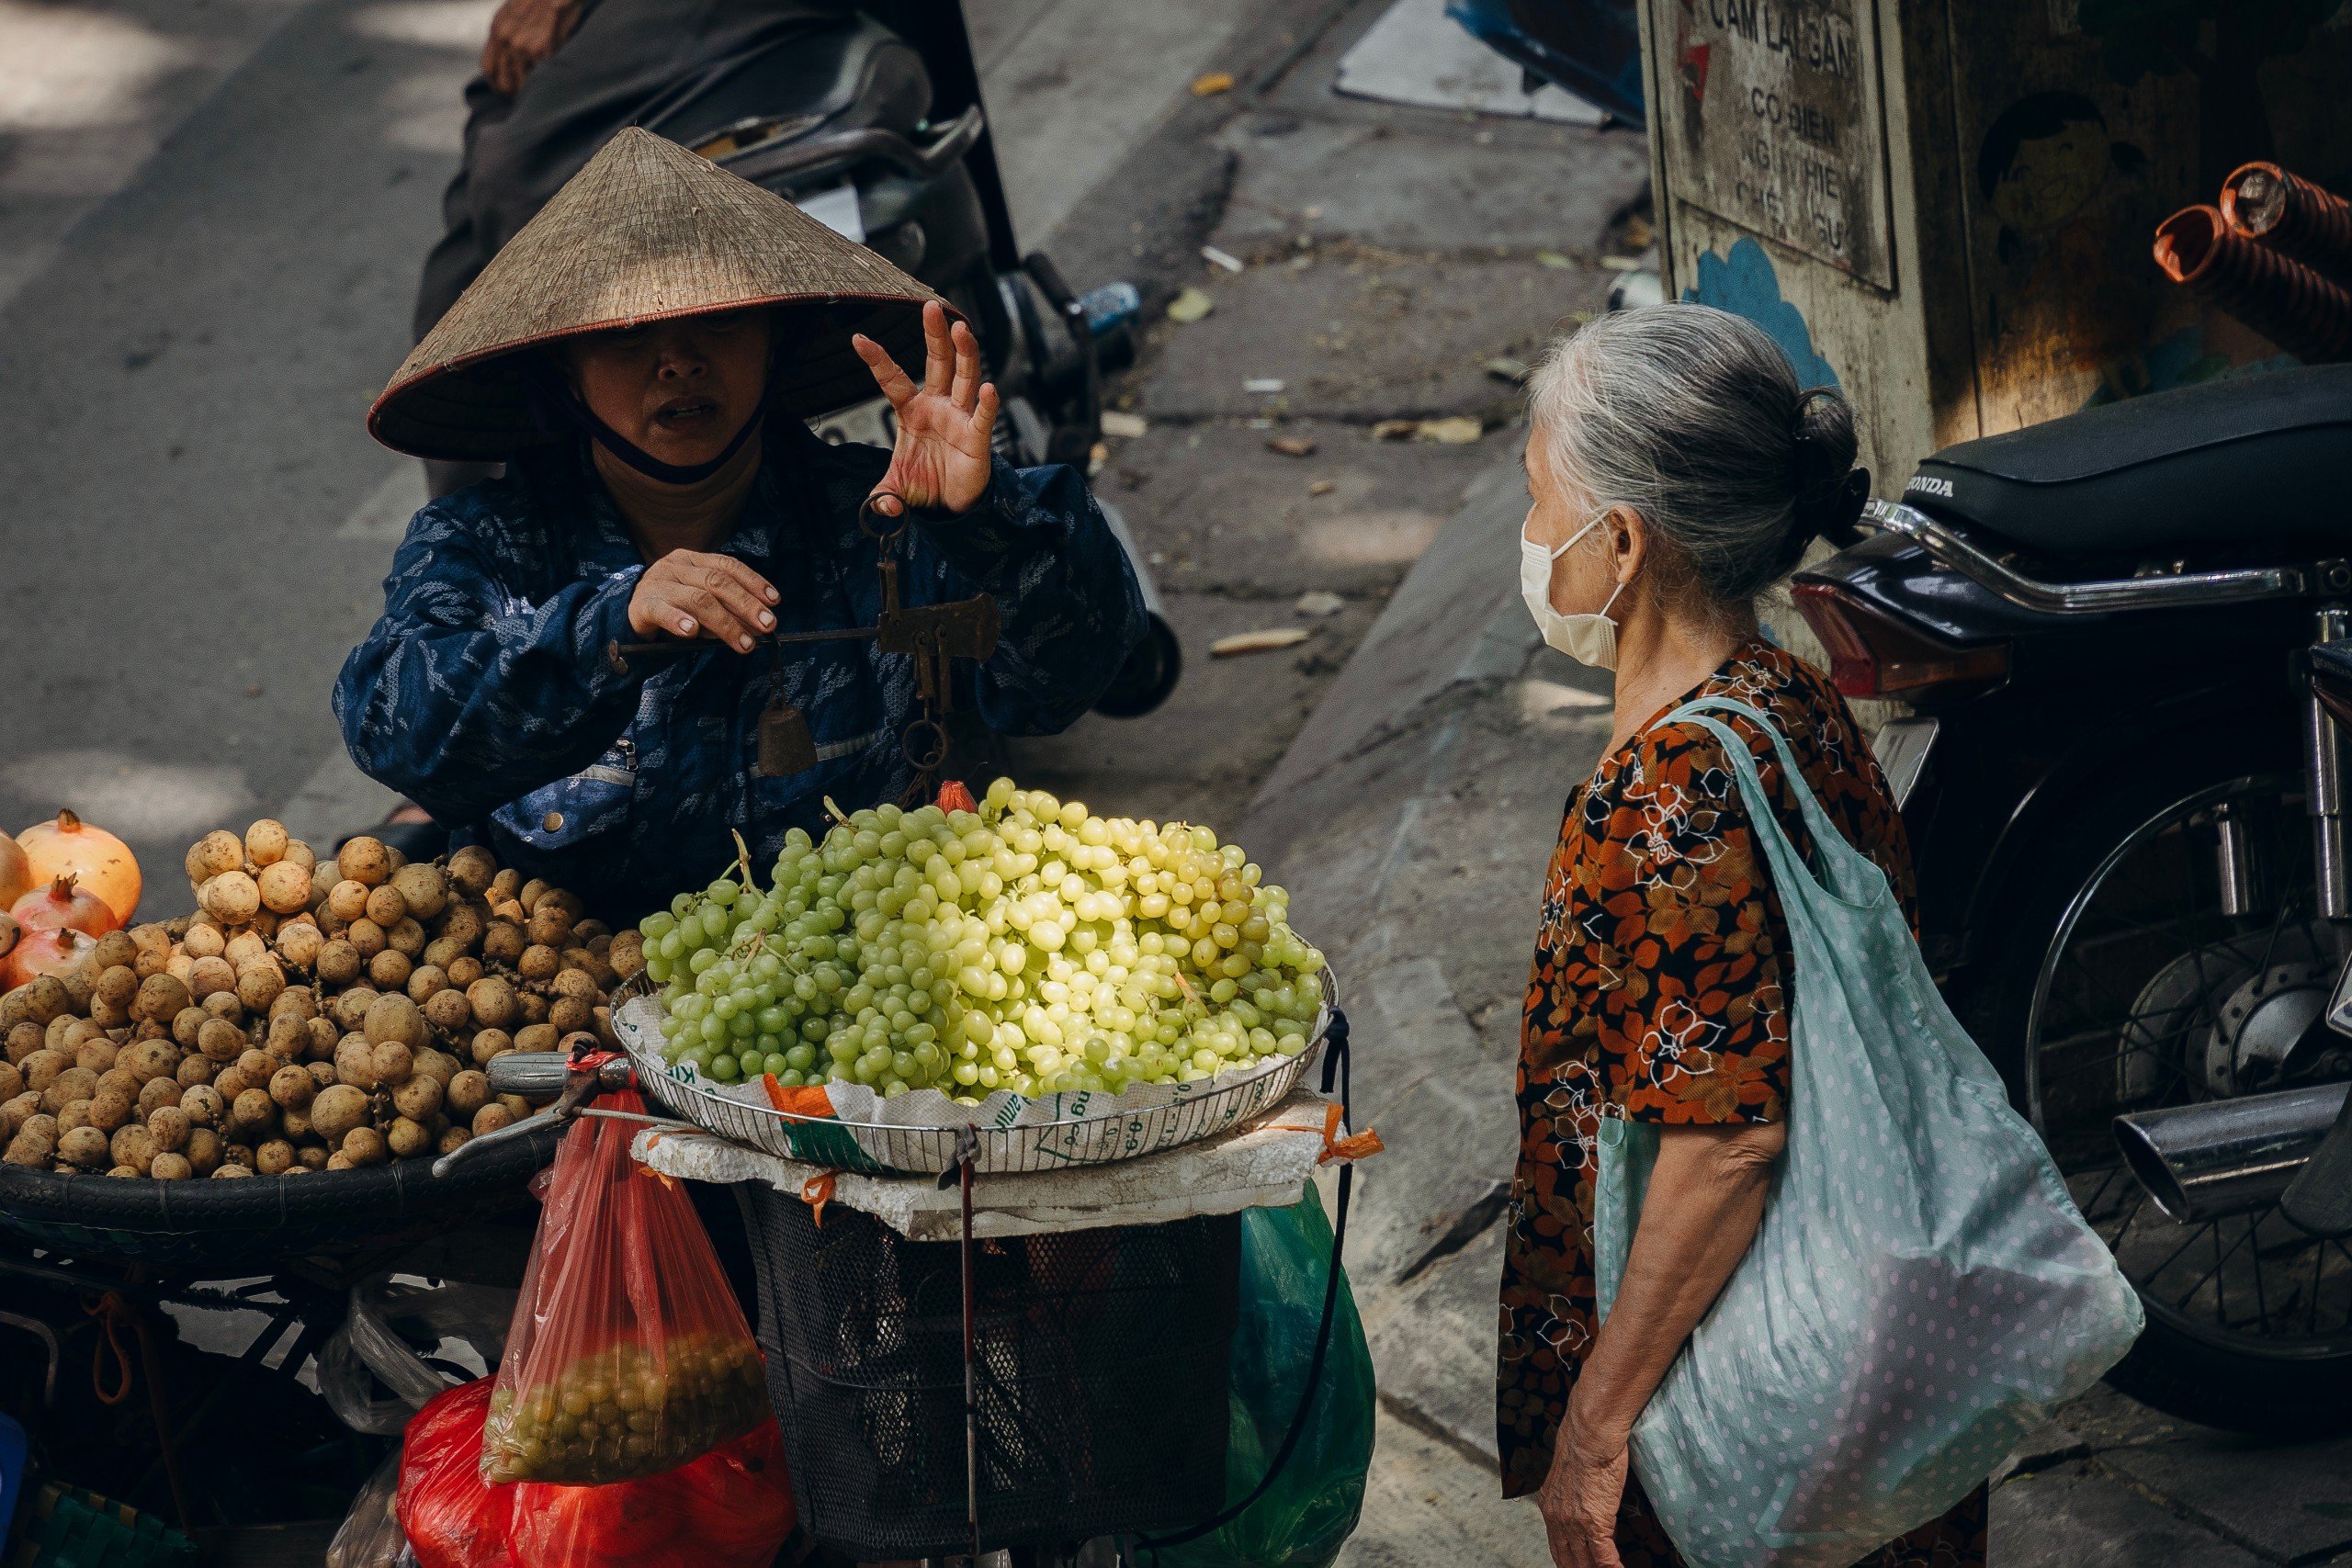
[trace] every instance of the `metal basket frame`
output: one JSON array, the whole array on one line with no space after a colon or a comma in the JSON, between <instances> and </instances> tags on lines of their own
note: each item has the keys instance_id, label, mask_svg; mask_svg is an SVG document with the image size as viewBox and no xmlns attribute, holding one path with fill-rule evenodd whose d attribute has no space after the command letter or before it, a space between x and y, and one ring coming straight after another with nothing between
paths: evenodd
<instances>
[{"instance_id":1,"label":"metal basket frame","mask_svg":"<svg viewBox=\"0 0 2352 1568\"><path fill-rule=\"evenodd\" d=\"M978 1128L978 1173L1020 1174L1114 1162L1192 1144L1245 1122L1280 1105L1321 1055L1338 1004L1337 985L1328 964L1318 972L1324 1004L1313 1035L1298 1055L1246 1074L1206 1093L1158 1106L1065 1121ZM912 1125L804 1117L734 1099L672 1077L657 1046L642 1047L632 1031L620 1035L648 1097L707 1131L775 1156L869 1176L935 1176L956 1168L958 1125ZM641 974L613 993L615 1012L628 1000L656 995L651 983Z\"/></svg>"}]
</instances>

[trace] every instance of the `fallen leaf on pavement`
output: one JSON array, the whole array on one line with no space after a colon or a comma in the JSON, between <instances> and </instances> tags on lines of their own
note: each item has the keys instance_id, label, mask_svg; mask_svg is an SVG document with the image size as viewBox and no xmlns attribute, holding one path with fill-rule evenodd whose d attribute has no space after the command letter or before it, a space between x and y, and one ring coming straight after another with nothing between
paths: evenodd
<instances>
[{"instance_id":1,"label":"fallen leaf on pavement","mask_svg":"<svg viewBox=\"0 0 2352 1568\"><path fill-rule=\"evenodd\" d=\"M1128 412L1113 410L1103 412L1101 418L1101 426L1103 435L1123 438L1140 437L1148 432L1148 423L1144 417Z\"/></svg>"},{"instance_id":2,"label":"fallen leaf on pavement","mask_svg":"<svg viewBox=\"0 0 2352 1568\"><path fill-rule=\"evenodd\" d=\"M1409 419L1388 419L1376 422L1372 425L1370 434L1374 440L1399 440L1411 438L1419 428L1420 422Z\"/></svg>"},{"instance_id":3,"label":"fallen leaf on pavement","mask_svg":"<svg viewBox=\"0 0 2352 1568\"><path fill-rule=\"evenodd\" d=\"M1514 385L1523 385L1532 373L1531 367L1525 361L1510 356L1498 356L1485 361L1484 368L1490 376Z\"/></svg>"},{"instance_id":4,"label":"fallen leaf on pavement","mask_svg":"<svg viewBox=\"0 0 2352 1568\"><path fill-rule=\"evenodd\" d=\"M1265 395L1279 394L1285 389L1286 382L1281 378L1246 378L1242 383L1244 393Z\"/></svg>"},{"instance_id":5,"label":"fallen leaf on pavement","mask_svg":"<svg viewBox=\"0 0 2352 1568\"><path fill-rule=\"evenodd\" d=\"M1194 79L1191 84L1191 93L1197 97L1206 97L1231 90L1235 85L1235 79L1229 72L1218 71L1205 73Z\"/></svg>"},{"instance_id":6,"label":"fallen leaf on pavement","mask_svg":"<svg viewBox=\"0 0 2352 1568\"><path fill-rule=\"evenodd\" d=\"M1476 443L1484 433L1481 422L1474 416L1452 416L1418 422L1416 433L1420 439L1449 445L1465 445Z\"/></svg>"},{"instance_id":7,"label":"fallen leaf on pavement","mask_svg":"<svg viewBox=\"0 0 2352 1568\"><path fill-rule=\"evenodd\" d=\"M1320 496L1329 493L1336 489L1336 481L1327 479L1319 479L1310 481L1306 491L1310 496Z\"/></svg>"},{"instance_id":8,"label":"fallen leaf on pavement","mask_svg":"<svg viewBox=\"0 0 2352 1568\"><path fill-rule=\"evenodd\" d=\"M1328 616L1338 613L1345 607L1345 601L1338 594L1326 591L1312 591L1301 595L1293 607L1298 615L1318 617Z\"/></svg>"},{"instance_id":9,"label":"fallen leaf on pavement","mask_svg":"<svg viewBox=\"0 0 2352 1568\"><path fill-rule=\"evenodd\" d=\"M1535 257L1539 264L1548 268L1560 269L1569 269L1573 265L1567 256L1555 251L1541 250L1536 253Z\"/></svg>"},{"instance_id":10,"label":"fallen leaf on pavement","mask_svg":"<svg viewBox=\"0 0 2352 1568\"><path fill-rule=\"evenodd\" d=\"M1200 254L1209 263L1227 272L1238 275L1245 271L1245 264L1238 258L1215 245L1203 245Z\"/></svg>"},{"instance_id":11,"label":"fallen leaf on pavement","mask_svg":"<svg viewBox=\"0 0 2352 1568\"><path fill-rule=\"evenodd\" d=\"M1107 443L1098 440L1091 447L1087 472L1089 479L1098 476L1109 461L1110 452Z\"/></svg>"},{"instance_id":12,"label":"fallen leaf on pavement","mask_svg":"<svg viewBox=\"0 0 2352 1568\"><path fill-rule=\"evenodd\" d=\"M1180 323L1196 322L1210 314L1214 308L1214 299L1204 291L1191 286L1182 289L1167 308L1168 318Z\"/></svg>"},{"instance_id":13,"label":"fallen leaf on pavement","mask_svg":"<svg viewBox=\"0 0 2352 1568\"><path fill-rule=\"evenodd\" d=\"M1313 628L1293 626L1264 629L1234 634L1217 639L1210 645L1211 657L1227 657L1277 650L1295 646L1313 635Z\"/></svg>"},{"instance_id":14,"label":"fallen leaf on pavement","mask_svg":"<svg viewBox=\"0 0 2352 1568\"><path fill-rule=\"evenodd\" d=\"M1265 444L1269 449L1282 455L1302 458L1311 456L1317 447L1313 437L1302 435L1277 435L1268 437Z\"/></svg>"},{"instance_id":15,"label":"fallen leaf on pavement","mask_svg":"<svg viewBox=\"0 0 2352 1568\"><path fill-rule=\"evenodd\" d=\"M1604 269L1621 272L1628 272L1639 270L1643 265L1638 258L1631 256L1608 255L1600 258L1600 265Z\"/></svg>"}]
</instances>

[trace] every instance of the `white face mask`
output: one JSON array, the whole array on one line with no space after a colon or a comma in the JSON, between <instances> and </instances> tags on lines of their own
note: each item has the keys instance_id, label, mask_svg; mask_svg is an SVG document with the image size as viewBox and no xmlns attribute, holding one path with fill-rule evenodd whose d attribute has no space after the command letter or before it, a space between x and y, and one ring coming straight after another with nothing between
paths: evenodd
<instances>
[{"instance_id":1,"label":"white face mask","mask_svg":"<svg viewBox=\"0 0 2352 1568\"><path fill-rule=\"evenodd\" d=\"M1550 583L1554 562L1604 520L1606 513L1594 518L1557 548L1550 550L1521 534L1521 590L1526 606L1547 645L1585 664L1600 670L1614 670L1617 660L1616 625L1606 614L1625 585L1620 582L1600 612L1573 615L1560 613L1549 603Z\"/></svg>"}]
</instances>

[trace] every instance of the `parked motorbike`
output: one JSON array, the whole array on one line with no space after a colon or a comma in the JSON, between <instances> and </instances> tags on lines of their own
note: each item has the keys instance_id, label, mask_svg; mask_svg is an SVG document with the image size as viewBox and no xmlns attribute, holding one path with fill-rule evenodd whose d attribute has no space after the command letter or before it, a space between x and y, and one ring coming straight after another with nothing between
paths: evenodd
<instances>
[{"instance_id":1,"label":"parked motorbike","mask_svg":"<svg viewBox=\"0 0 2352 1568\"><path fill-rule=\"evenodd\" d=\"M2352 1043L2327 1028L2331 993L2352 954L2352 884L2344 728L2352 713L2352 554L2333 488L2352 424L2352 367L2313 367L2226 380L2132 400L1945 449L1921 463L1896 502L1873 502L1856 543L1795 581L1796 605L1830 654L1833 681L1849 696L1905 705L1879 729L1874 748L1903 810L1918 865L1922 948L1954 1005L2052 1150L2072 1192L2143 1297L2147 1333L2109 1381L2166 1412L2212 1425L2273 1433L2352 1425L2352 1251L2297 1223L2281 1198L2336 1121L2352 1069Z\"/></svg>"}]
</instances>

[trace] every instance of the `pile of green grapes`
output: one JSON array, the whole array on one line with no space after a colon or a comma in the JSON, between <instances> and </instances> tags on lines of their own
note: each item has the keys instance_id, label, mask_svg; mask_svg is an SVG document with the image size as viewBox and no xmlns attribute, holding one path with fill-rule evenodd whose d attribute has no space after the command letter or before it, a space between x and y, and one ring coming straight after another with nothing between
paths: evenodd
<instances>
[{"instance_id":1,"label":"pile of green grapes","mask_svg":"<svg viewBox=\"0 0 2352 1568\"><path fill-rule=\"evenodd\" d=\"M721 1083L772 1074L786 1087L853 1079L890 1096L930 1087L971 1102L1000 1088L1026 1095L1187 1081L1305 1050L1320 1007L1322 955L1287 928L1287 895L1205 827L1093 817L1080 805L997 780L975 811L881 807L842 818L820 843L793 829L764 891L744 867L640 921L650 978L664 987L666 1056Z\"/></svg>"}]
</instances>

